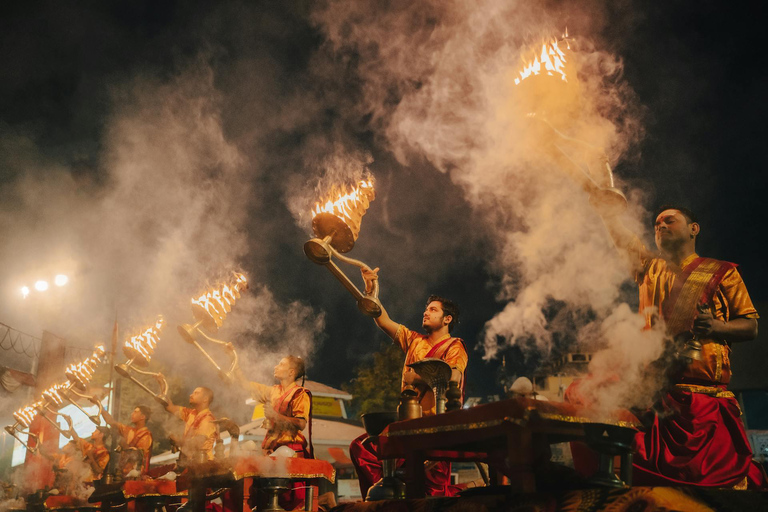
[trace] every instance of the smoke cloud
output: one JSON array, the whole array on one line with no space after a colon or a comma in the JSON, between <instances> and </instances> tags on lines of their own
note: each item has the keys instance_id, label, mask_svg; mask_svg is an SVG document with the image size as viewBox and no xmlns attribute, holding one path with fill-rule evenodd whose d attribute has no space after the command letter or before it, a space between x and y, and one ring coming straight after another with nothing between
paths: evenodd
<instances>
[{"instance_id":1,"label":"smoke cloud","mask_svg":"<svg viewBox=\"0 0 768 512\"><path fill-rule=\"evenodd\" d=\"M164 314L166 322L155 358L167 364L171 373L197 377L184 383L193 388L216 374L212 366L206 371L183 370L205 368L209 363L195 349L189 350L174 330L177 324L193 322L190 301L221 281L228 281L231 271L241 269L251 250L248 232L250 198L260 169L227 136L222 118L223 100L215 85L213 68L201 56L168 80L141 75L112 87L110 113L105 122L101 150L93 164L99 172L79 173L45 158L28 138L3 139L16 149L3 164L15 166L20 178L4 187L0 228L6 242L0 250L12 274L32 278L61 272L70 275L69 286L26 298L6 297L5 321L17 327L34 329L41 321L74 344L108 343L113 321L120 321L120 342L153 324L157 315ZM249 352L258 353L261 366L274 365L276 356L266 357L277 350L306 357L314 351L324 326L323 316L308 305L275 297L258 273L249 273L250 287L237 302L222 331L213 335L234 342L243 352L243 364L248 368ZM262 368L255 373L271 383L271 373ZM278 350L279 336L288 337ZM216 347L206 347L220 358ZM17 254L30 254L30 258L16 258ZM242 407L242 400L229 405Z\"/></svg>"},{"instance_id":2,"label":"smoke cloud","mask_svg":"<svg viewBox=\"0 0 768 512\"><path fill-rule=\"evenodd\" d=\"M630 88L621 79L622 62L591 39L588 9L595 9L596 4L574 5L569 15L580 20L579 33L558 43L564 53L567 82L543 74L515 84L524 63L541 54L542 44L554 41L565 30L563 14L540 3L487 1L477 2L395 2L375 8L352 1L334 1L315 17L327 38L326 49L346 65L355 69L362 84L359 106L378 135L404 165L427 159L436 170L448 174L496 240L490 263L499 285L498 299L507 305L485 324L483 350L485 359L495 358L504 348L520 344L549 355L555 339L571 338L571 351L597 325L604 323L600 336L610 351L595 360L593 371L606 370L621 357L644 361L660 350L660 337L644 340L647 353L636 359L622 340L638 340L640 324L623 302L622 286L628 282L629 270L613 246L594 208L589 205L590 185L611 186L604 164L614 165L623 158L631 158L642 135L641 111ZM635 203L624 215L626 223L641 234L642 207ZM557 146L565 146L569 158L563 159ZM566 312L570 322L557 322Z\"/></svg>"}]
</instances>

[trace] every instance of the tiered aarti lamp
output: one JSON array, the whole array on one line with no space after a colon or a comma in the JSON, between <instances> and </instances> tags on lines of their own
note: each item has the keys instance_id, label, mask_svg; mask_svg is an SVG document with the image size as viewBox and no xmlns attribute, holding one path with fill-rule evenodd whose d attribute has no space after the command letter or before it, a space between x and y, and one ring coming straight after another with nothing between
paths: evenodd
<instances>
[{"instance_id":1,"label":"tiered aarti lamp","mask_svg":"<svg viewBox=\"0 0 768 512\"><path fill-rule=\"evenodd\" d=\"M241 292L249 288L246 276L240 273L234 273L228 283L221 284L209 290L198 298L192 300L192 309L196 322L192 324L185 324L178 326L177 330L183 339L197 348L217 370L221 378L225 380L231 379L238 362L238 355L228 342L216 339L207 334L203 329L214 333L222 326L223 322L235 303L241 296ZM209 342L226 349L226 352L230 358L230 367L225 371L209 353L198 342L196 335L200 335Z\"/></svg>"},{"instance_id":2,"label":"tiered aarti lamp","mask_svg":"<svg viewBox=\"0 0 768 512\"><path fill-rule=\"evenodd\" d=\"M156 348L164 322L163 317L159 316L154 326L148 328L140 334L132 337L124 342L123 353L129 359L124 363L115 365L115 370L122 376L132 381L164 407L169 404L167 396L168 390L168 384L161 372L151 372L141 369L148 366ZM135 377L132 373L154 377L158 382L160 386L159 392L155 392Z\"/></svg>"},{"instance_id":3,"label":"tiered aarti lamp","mask_svg":"<svg viewBox=\"0 0 768 512\"><path fill-rule=\"evenodd\" d=\"M64 405L65 400L71 403L80 410L92 421L96 424L100 424L99 416L90 415L78 405L70 395L72 393L83 398L92 399L92 397L80 393L85 391L98 365L102 363L105 351L103 346L97 346L92 355L80 363L70 365L65 371L68 382L54 384L43 392L40 399L30 406L26 406L20 409L13 414L15 421L14 425L4 427L7 432L21 442L29 451L36 451L21 440L17 434L22 434L38 438L27 430L39 412L44 419L50 423L63 435L68 438L72 438L72 423L70 417L57 411ZM63 417L70 427L64 428L44 413L51 413L54 417L58 415Z\"/></svg>"},{"instance_id":4,"label":"tiered aarti lamp","mask_svg":"<svg viewBox=\"0 0 768 512\"><path fill-rule=\"evenodd\" d=\"M334 262L333 257L362 269L371 270L369 266L361 261L343 255L352 249L359 235L362 217L375 197L373 183L371 179L360 182L351 192L338 191L324 204L318 204L312 211L312 228L316 237L304 243L304 253L313 262L326 267L356 299L358 307L364 314L375 318L381 315L381 305L378 299L378 281L374 281L373 289L370 294L363 294Z\"/></svg>"},{"instance_id":5,"label":"tiered aarti lamp","mask_svg":"<svg viewBox=\"0 0 768 512\"><path fill-rule=\"evenodd\" d=\"M589 194L590 203L601 212L612 215L623 212L627 205L626 197L614 185L613 175L607 156L602 148L567 134L577 129L582 110L579 84L576 71L570 63L573 59L567 32L560 40L555 39L542 43L541 50L522 67L514 81L514 99L518 114L531 120L531 134L536 140L532 142L543 150Z\"/></svg>"},{"instance_id":6,"label":"tiered aarti lamp","mask_svg":"<svg viewBox=\"0 0 768 512\"><path fill-rule=\"evenodd\" d=\"M38 436L28 431L30 426L38 413L37 404L29 406L25 406L13 413L15 424L4 427L7 432L16 439L28 450L33 453L37 452L39 439ZM29 438L35 439L35 446L29 446ZM24 442L19 435L24 435L28 436L27 442Z\"/></svg>"},{"instance_id":7,"label":"tiered aarti lamp","mask_svg":"<svg viewBox=\"0 0 768 512\"><path fill-rule=\"evenodd\" d=\"M97 346L93 354L86 360L76 365L71 365L65 370L65 374L68 380L67 384L62 384L55 386L49 390L59 395L68 401L86 415L92 423L98 426L101 424L101 413L103 409L100 401L96 400L94 396L85 394L85 393L98 365L101 364L106 353L103 346ZM97 405L98 409L98 413L94 415L89 414L80 406L72 395L81 398L86 399Z\"/></svg>"}]
</instances>

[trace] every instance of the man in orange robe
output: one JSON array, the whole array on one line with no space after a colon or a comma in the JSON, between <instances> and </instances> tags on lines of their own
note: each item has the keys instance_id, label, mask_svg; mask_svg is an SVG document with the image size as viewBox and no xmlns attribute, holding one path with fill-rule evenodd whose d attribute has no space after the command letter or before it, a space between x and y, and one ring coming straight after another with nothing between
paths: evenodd
<instances>
[{"instance_id":1,"label":"man in orange robe","mask_svg":"<svg viewBox=\"0 0 768 512\"><path fill-rule=\"evenodd\" d=\"M121 438L121 469L124 477L135 468L142 474L146 474L149 469L149 464L153 442L153 437L146 424L150 417L151 412L149 408L139 404L133 410L130 417L131 426L117 422L106 410L102 410L102 415L107 423L118 431ZM136 464L131 456L135 449L141 453L140 463Z\"/></svg>"},{"instance_id":2,"label":"man in orange robe","mask_svg":"<svg viewBox=\"0 0 768 512\"><path fill-rule=\"evenodd\" d=\"M452 337L450 333L458 321L458 307L450 300L436 296L430 296L424 312L422 326L426 334L419 334L392 320L382 306L382 315L374 319L377 325L399 345L406 355L402 379L401 390L411 385L418 390L424 416L435 414L436 401L432 390L408 365L426 358L435 358L442 359L451 366L452 372L451 380L457 382L463 390L468 357L464 342L459 338ZM357 471L362 496L365 497L370 486L381 478L381 464L377 456L377 446L373 443L366 445L361 444L368 435L363 435L353 441L350 447L350 454ZM457 491L450 484L450 463L444 462L429 463L425 466L426 474L426 490L428 495L437 496L453 496ZM378 279L378 268L371 271L363 269L362 273L366 286L366 293L370 293L373 288L373 282Z\"/></svg>"},{"instance_id":3,"label":"man in orange robe","mask_svg":"<svg viewBox=\"0 0 768 512\"><path fill-rule=\"evenodd\" d=\"M309 425L311 430L311 393L305 388L297 383L297 379L305 377L305 362L297 356L286 356L274 367L274 377L279 383L272 386L246 381L238 370L238 378L250 392L254 400L264 405L266 435L261 446L265 455L269 455L281 446L287 446L296 452L298 457L313 458L312 449L302 431Z\"/></svg>"},{"instance_id":4,"label":"man in orange robe","mask_svg":"<svg viewBox=\"0 0 768 512\"><path fill-rule=\"evenodd\" d=\"M83 480L90 483L99 481L102 477L110 458L109 450L106 448L104 440L109 430L105 427L97 427L91 436L91 442L86 441L78 437L75 431L72 429L73 438L82 453L83 459L90 469L90 474Z\"/></svg>"},{"instance_id":5,"label":"man in orange robe","mask_svg":"<svg viewBox=\"0 0 768 512\"><path fill-rule=\"evenodd\" d=\"M637 278L640 294L640 312L645 315L647 329L662 320L668 334L679 347L687 347L676 368L669 375L670 382L663 397L646 419L648 428L635 437L634 479L636 484L655 485L693 484L701 486L746 488L748 483L753 487L764 485L763 473L752 459L752 454L740 416L741 410L733 394L727 388L731 374L729 355L732 343L754 339L757 334L757 314L735 264L698 256L695 251L695 240L701 230L695 215L684 207L663 207L655 220L655 242L660 252L658 256L652 254L614 218L604 219L617 245L627 250L637 264Z\"/></svg>"},{"instance_id":6,"label":"man in orange robe","mask_svg":"<svg viewBox=\"0 0 768 512\"><path fill-rule=\"evenodd\" d=\"M302 386L305 373L305 365L303 359L290 355L285 357L275 366L273 375L279 384L271 386L246 380L238 368L236 376L242 385L248 389L254 400L264 405L265 420L263 426L267 430L262 444L262 449L265 455L269 455L282 446L287 446L295 452L297 457L306 458L314 458L313 448L311 442L311 392ZM292 490L283 493L279 498L279 505L288 511L304 505L306 483L294 481ZM309 442L302 432L309 426ZM302 385L297 384L298 378L302 378Z\"/></svg>"},{"instance_id":7,"label":"man in orange robe","mask_svg":"<svg viewBox=\"0 0 768 512\"><path fill-rule=\"evenodd\" d=\"M202 452L204 460L214 460L214 445L218 438L218 430L215 423L215 418L209 409L214 397L213 391L205 387L197 387L191 394L189 398L190 407L184 407L173 404L170 399L166 410L185 422L185 429L181 440L176 440L172 435L172 440L181 447L182 455L179 460L180 466L185 466L189 459L197 451Z\"/></svg>"}]
</instances>

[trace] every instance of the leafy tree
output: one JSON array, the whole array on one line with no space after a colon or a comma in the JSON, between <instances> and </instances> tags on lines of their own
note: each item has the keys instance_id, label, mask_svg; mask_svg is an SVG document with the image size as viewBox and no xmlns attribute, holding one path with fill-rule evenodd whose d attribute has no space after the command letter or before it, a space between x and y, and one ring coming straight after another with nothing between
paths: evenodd
<instances>
[{"instance_id":1,"label":"leafy tree","mask_svg":"<svg viewBox=\"0 0 768 512\"><path fill-rule=\"evenodd\" d=\"M356 375L351 384L343 386L353 397L350 408L353 418L369 412L388 411L394 411L399 403L402 370L405 357L400 347L390 342L382 345L379 351L372 355L373 362L367 361L358 366L355 371Z\"/></svg>"}]
</instances>

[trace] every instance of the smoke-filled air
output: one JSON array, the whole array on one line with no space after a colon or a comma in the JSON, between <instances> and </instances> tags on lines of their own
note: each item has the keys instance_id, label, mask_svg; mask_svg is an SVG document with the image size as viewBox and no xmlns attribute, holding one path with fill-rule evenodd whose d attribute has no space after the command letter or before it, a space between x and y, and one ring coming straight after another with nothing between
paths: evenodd
<instances>
[{"instance_id":1,"label":"smoke-filled air","mask_svg":"<svg viewBox=\"0 0 768 512\"><path fill-rule=\"evenodd\" d=\"M245 4L216 4L205 15L179 23L180 43L157 64L136 65L100 76L98 105L79 100L91 131L62 135L52 143L40 129L0 124L0 165L3 169L0 255L4 261L3 322L25 331L48 329L84 347L108 340L117 319L122 339L147 327L161 313L167 321L156 359L178 374L187 390L217 377L214 369L176 334L176 325L194 322L189 301L237 271L246 273L249 283L217 336L236 345L244 369L252 379L270 382L272 365L289 352L308 358L309 373L339 387L377 346L375 325L360 314L346 291L300 252L311 235L312 208L335 191L372 178L377 194L363 220L353 256L381 267L382 302L396 321L417 320L425 298L448 281L468 280L454 290L471 302L473 290L491 290L495 303L481 312L465 306L475 320L463 326L472 359L492 360L514 345L529 354L549 355L553 349L605 349L593 358L592 373L623 369L623 381L599 392L628 406L648 400L628 393L644 378L639 368L661 354L661 334L640 332L641 320L631 311L621 287L631 281L630 267L618 254L590 198L605 188L617 187L630 199L622 221L642 236L643 198L610 172L621 161L634 159L643 133L640 104L622 77L622 60L598 39L601 6L596 1L562 5L523 1L425 1L365 2L342 0L295 6L282 13ZM17 290L40 274L62 271L71 275L71 287L57 296L19 300Z\"/></svg>"}]
</instances>

